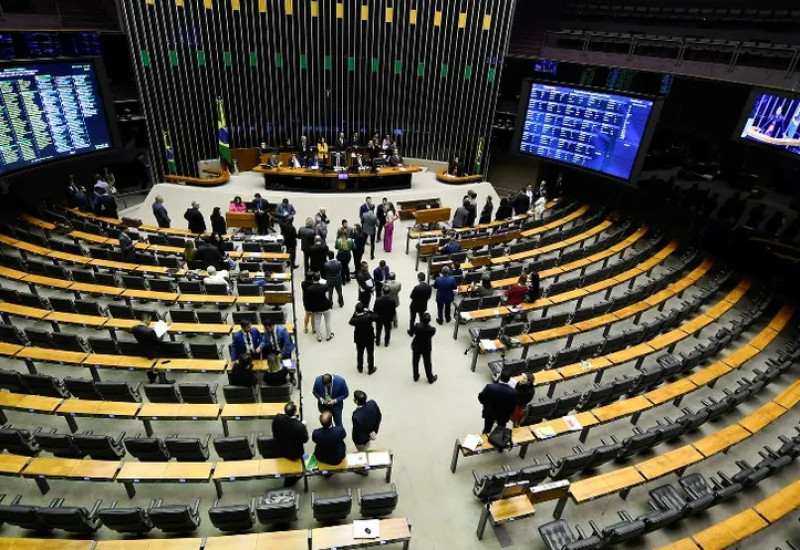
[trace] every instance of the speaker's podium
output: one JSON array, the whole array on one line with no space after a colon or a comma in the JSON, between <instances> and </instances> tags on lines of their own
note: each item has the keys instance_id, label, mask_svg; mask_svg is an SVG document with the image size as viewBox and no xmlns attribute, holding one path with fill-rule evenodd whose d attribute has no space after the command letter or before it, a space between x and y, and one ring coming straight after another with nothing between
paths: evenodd
<instances>
[{"instance_id":1,"label":"speaker's podium","mask_svg":"<svg viewBox=\"0 0 800 550\"><path fill-rule=\"evenodd\" d=\"M274 189L278 188L293 191L322 192L364 192L388 190L410 189L412 174L423 171L421 167L412 165L393 167L385 167L374 170L357 171L347 170L335 171L329 167L324 169L288 168L283 166L275 168L259 165L252 170L264 175L266 189Z\"/></svg>"}]
</instances>

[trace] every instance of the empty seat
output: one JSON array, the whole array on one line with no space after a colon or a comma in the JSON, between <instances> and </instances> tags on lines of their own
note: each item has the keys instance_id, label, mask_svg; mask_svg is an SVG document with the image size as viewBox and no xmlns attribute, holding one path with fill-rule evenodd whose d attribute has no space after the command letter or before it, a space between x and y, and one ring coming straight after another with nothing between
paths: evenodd
<instances>
[{"instance_id":1,"label":"empty seat","mask_svg":"<svg viewBox=\"0 0 800 550\"><path fill-rule=\"evenodd\" d=\"M57 434L54 429L51 433L45 433L41 432L34 435L36 441L42 450L51 454L58 458L83 458L84 454L75 444L71 435L65 434Z\"/></svg>"},{"instance_id":2,"label":"empty seat","mask_svg":"<svg viewBox=\"0 0 800 550\"><path fill-rule=\"evenodd\" d=\"M62 312L67 313L75 313L75 302L71 299L51 297L49 298L50 304L54 311Z\"/></svg>"},{"instance_id":3,"label":"empty seat","mask_svg":"<svg viewBox=\"0 0 800 550\"><path fill-rule=\"evenodd\" d=\"M291 489L273 489L267 491L265 495L259 498L256 504L255 510L259 523L266 525L275 524L286 524L296 521L299 507L299 499L297 493Z\"/></svg>"},{"instance_id":4,"label":"empty seat","mask_svg":"<svg viewBox=\"0 0 800 550\"><path fill-rule=\"evenodd\" d=\"M132 309L129 305L115 304L111 303L108 307L108 311L113 318L135 320L134 314Z\"/></svg>"},{"instance_id":5,"label":"empty seat","mask_svg":"<svg viewBox=\"0 0 800 550\"><path fill-rule=\"evenodd\" d=\"M252 437L242 436L236 436L232 437L218 437L214 438L213 442L215 450L221 459L226 460L249 460L254 458L254 442Z\"/></svg>"},{"instance_id":6,"label":"empty seat","mask_svg":"<svg viewBox=\"0 0 800 550\"><path fill-rule=\"evenodd\" d=\"M516 480L518 472L515 470L506 470L482 476L479 477L473 469L474 484L473 489L473 494L479 499L484 501L491 500L500 496L506 484L510 483Z\"/></svg>"},{"instance_id":7,"label":"empty seat","mask_svg":"<svg viewBox=\"0 0 800 550\"><path fill-rule=\"evenodd\" d=\"M21 503L21 495L17 495L9 504L0 504L0 524L5 524L10 525L31 531L49 531L50 527L46 524L38 513L40 507Z\"/></svg>"},{"instance_id":8,"label":"empty seat","mask_svg":"<svg viewBox=\"0 0 800 550\"><path fill-rule=\"evenodd\" d=\"M52 332L51 336L54 346L59 349L76 352L84 352L88 350L88 345L84 339L77 335L58 332Z\"/></svg>"},{"instance_id":9,"label":"empty seat","mask_svg":"<svg viewBox=\"0 0 800 550\"><path fill-rule=\"evenodd\" d=\"M23 346L27 346L27 341L21 331L12 325L0 324L0 341L16 344Z\"/></svg>"},{"instance_id":10,"label":"empty seat","mask_svg":"<svg viewBox=\"0 0 800 550\"><path fill-rule=\"evenodd\" d=\"M172 309L168 312L172 323L197 323L198 319L193 310Z\"/></svg>"},{"instance_id":11,"label":"empty seat","mask_svg":"<svg viewBox=\"0 0 800 550\"><path fill-rule=\"evenodd\" d=\"M142 462L164 462L169 461L171 457L163 440L158 438L147 438L137 437L135 438L125 438L123 441L127 452Z\"/></svg>"},{"instance_id":12,"label":"empty seat","mask_svg":"<svg viewBox=\"0 0 800 550\"><path fill-rule=\"evenodd\" d=\"M261 397L261 401L265 403L285 403L291 400L292 385L288 384L280 386L274 386L260 385L259 389Z\"/></svg>"},{"instance_id":13,"label":"empty seat","mask_svg":"<svg viewBox=\"0 0 800 550\"><path fill-rule=\"evenodd\" d=\"M28 389L22 381L20 373L10 370L0 369L0 387L14 393L29 393Z\"/></svg>"},{"instance_id":14,"label":"empty seat","mask_svg":"<svg viewBox=\"0 0 800 550\"><path fill-rule=\"evenodd\" d=\"M199 359L209 359L213 360L218 359L222 359L222 350L217 344L209 343L190 343L189 346L191 352L192 358Z\"/></svg>"},{"instance_id":15,"label":"empty seat","mask_svg":"<svg viewBox=\"0 0 800 550\"><path fill-rule=\"evenodd\" d=\"M123 275L121 278L123 286L127 289L138 290L148 290L148 288L143 277L128 275Z\"/></svg>"},{"instance_id":16,"label":"empty seat","mask_svg":"<svg viewBox=\"0 0 800 550\"><path fill-rule=\"evenodd\" d=\"M555 481L568 478L581 471L590 467L594 461L594 450L585 451L579 450L574 454L560 458L558 461L554 461L548 454L548 458L552 465L550 473L551 479Z\"/></svg>"},{"instance_id":17,"label":"empty seat","mask_svg":"<svg viewBox=\"0 0 800 550\"><path fill-rule=\"evenodd\" d=\"M564 520L560 519L543 524L538 527L539 532L546 546L547 550L562 550L568 544L577 541L578 539L573 532L568 523Z\"/></svg>"},{"instance_id":18,"label":"empty seat","mask_svg":"<svg viewBox=\"0 0 800 550\"><path fill-rule=\"evenodd\" d=\"M52 376L43 374L30 374L24 373L20 375L21 382L28 388L29 393L50 397L68 397L69 393L62 382Z\"/></svg>"},{"instance_id":19,"label":"empty seat","mask_svg":"<svg viewBox=\"0 0 800 550\"><path fill-rule=\"evenodd\" d=\"M386 516L392 514L397 505L398 497L394 484L392 484L390 490L366 494L362 494L359 488L357 492L357 495L361 516L365 518L374 518Z\"/></svg>"},{"instance_id":20,"label":"empty seat","mask_svg":"<svg viewBox=\"0 0 800 550\"><path fill-rule=\"evenodd\" d=\"M160 357L167 358L180 358L187 359L190 357L185 342L162 342L159 348L160 353Z\"/></svg>"},{"instance_id":21,"label":"empty seat","mask_svg":"<svg viewBox=\"0 0 800 550\"><path fill-rule=\"evenodd\" d=\"M24 334L32 346L36 346L46 348L55 348L50 332L48 331L37 330L28 328L24 330Z\"/></svg>"},{"instance_id":22,"label":"empty seat","mask_svg":"<svg viewBox=\"0 0 800 550\"><path fill-rule=\"evenodd\" d=\"M180 293L185 294L203 294L204 292L203 286L201 282L197 281L178 281L178 286Z\"/></svg>"},{"instance_id":23,"label":"empty seat","mask_svg":"<svg viewBox=\"0 0 800 550\"><path fill-rule=\"evenodd\" d=\"M75 302L76 309L79 314L87 315L100 316L105 316L106 311L98 302L92 301L79 300Z\"/></svg>"},{"instance_id":24,"label":"empty seat","mask_svg":"<svg viewBox=\"0 0 800 550\"><path fill-rule=\"evenodd\" d=\"M167 450L171 456L180 462L203 462L207 460L209 456L208 445L210 438L209 434L203 442L197 438L189 438L169 437L164 440Z\"/></svg>"},{"instance_id":25,"label":"empty seat","mask_svg":"<svg viewBox=\"0 0 800 550\"><path fill-rule=\"evenodd\" d=\"M184 403L205 404L210 404L217 403L216 393L218 386L217 384L210 385L208 384L186 383L188 384L179 384L178 389Z\"/></svg>"},{"instance_id":26,"label":"empty seat","mask_svg":"<svg viewBox=\"0 0 800 550\"><path fill-rule=\"evenodd\" d=\"M95 460L117 460L125 456L125 449L122 442L125 434L124 432L115 439L107 435L77 434L73 435L73 441L83 454Z\"/></svg>"},{"instance_id":27,"label":"empty seat","mask_svg":"<svg viewBox=\"0 0 800 550\"><path fill-rule=\"evenodd\" d=\"M12 454L28 456L37 456L41 450L40 446L34 438L30 431L22 429L17 429L9 426L0 428L0 449Z\"/></svg>"},{"instance_id":28,"label":"empty seat","mask_svg":"<svg viewBox=\"0 0 800 550\"><path fill-rule=\"evenodd\" d=\"M96 382L95 387L102 396L103 400L110 401L141 402L141 398L140 391L141 383L133 386L126 382Z\"/></svg>"},{"instance_id":29,"label":"empty seat","mask_svg":"<svg viewBox=\"0 0 800 550\"><path fill-rule=\"evenodd\" d=\"M47 507L40 507L37 512L43 522L51 529L58 529L76 533L93 533L103 524L97 515L97 511L102 503L102 500L97 500L91 510L83 507L62 506L63 499L57 499L55 504Z\"/></svg>"},{"instance_id":30,"label":"empty seat","mask_svg":"<svg viewBox=\"0 0 800 550\"><path fill-rule=\"evenodd\" d=\"M144 390L145 394L150 402L157 403L181 403L181 398L175 385L169 384L144 384Z\"/></svg>"},{"instance_id":31,"label":"empty seat","mask_svg":"<svg viewBox=\"0 0 800 550\"><path fill-rule=\"evenodd\" d=\"M197 318L200 323L209 324L225 324L226 322L227 316L218 310L197 310L196 312Z\"/></svg>"},{"instance_id":32,"label":"empty seat","mask_svg":"<svg viewBox=\"0 0 800 550\"><path fill-rule=\"evenodd\" d=\"M92 351L97 354L103 354L118 355L119 353L116 342L109 338L100 338L88 337L88 343Z\"/></svg>"},{"instance_id":33,"label":"empty seat","mask_svg":"<svg viewBox=\"0 0 800 550\"><path fill-rule=\"evenodd\" d=\"M324 498L320 499L316 498L315 492L312 492L312 509L314 518L321 523L333 523L342 521L348 517L352 509L352 497L350 489L347 489L347 494L343 496Z\"/></svg>"},{"instance_id":34,"label":"empty seat","mask_svg":"<svg viewBox=\"0 0 800 550\"><path fill-rule=\"evenodd\" d=\"M256 444L260 455L264 458L279 458L282 456L282 452L275 439L269 436L258 436L256 440Z\"/></svg>"},{"instance_id":35,"label":"empty seat","mask_svg":"<svg viewBox=\"0 0 800 550\"><path fill-rule=\"evenodd\" d=\"M259 322L257 312L251 311L238 311L232 313L232 319L234 325L239 325L243 320L247 320L251 322L251 324L258 324Z\"/></svg>"},{"instance_id":36,"label":"empty seat","mask_svg":"<svg viewBox=\"0 0 800 550\"><path fill-rule=\"evenodd\" d=\"M103 398L99 391L96 389L94 381L69 377L64 378L64 385L72 396L79 399L94 400L102 400Z\"/></svg>"},{"instance_id":37,"label":"empty seat","mask_svg":"<svg viewBox=\"0 0 800 550\"><path fill-rule=\"evenodd\" d=\"M257 402L256 387L225 385L223 388L223 393L226 402L230 404L249 403L253 403Z\"/></svg>"},{"instance_id":38,"label":"empty seat","mask_svg":"<svg viewBox=\"0 0 800 550\"><path fill-rule=\"evenodd\" d=\"M286 320L286 316L284 310L280 310L274 311L265 311L259 312L260 320L262 324L285 324Z\"/></svg>"},{"instance_id":39,"label":"empty seat","mask_svg":"<svg viewBox=\"0 0 800 550\"><path fill-rule=\"evenodd\" d=\"M218 499L208 511L209 519L214 526L221 531L226 532L240 532L247 531L253 528L255 524L255 514L250 504L243 504L219 505Z\"/></svg>"},{"instance_id":40,"label":"empty seat","mask_svg":"<svg viewBox=\"0 0 800 550\"><path fill-rule=\"evenodd\" d=\"M165 532L184 533L192 532L196 530L200 523L199 508L200 499L198 497L192 505L164 505L162 500L158 499L155 504L148 511L151 521L155 527Z\"/></svg>"},{"instance_id":41,"label":"empty seat","mask_svg":"<svg viewBox=\"0 0 800 550\"><path fill-rule=\"evenodd\" d=\"M164 279L150 279L149 284L150 290L160 292L175 293L175 285L172 280ZM161 258L160 263L162 265L164 265L164 258Z\"/></svg>"},{"instance_id":42,"label":"empty seat","mask_svg":"<svg viewBox=\"0 0 800 550\"><path fill-rule=\"evenodd\" d=\"M117 508L117 501L114 501L110 508L102 508L97 511L97 515L102 521L104 526L117 532L124 533L144 534L152 530L153 525L146 510L140 507L122 508Z\"/></svg>"}]
</instances>

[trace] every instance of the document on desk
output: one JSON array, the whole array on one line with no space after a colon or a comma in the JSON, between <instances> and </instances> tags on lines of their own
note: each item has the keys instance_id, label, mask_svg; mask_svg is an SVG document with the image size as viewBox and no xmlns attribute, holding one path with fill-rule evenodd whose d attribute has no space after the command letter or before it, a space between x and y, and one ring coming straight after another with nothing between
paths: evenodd
<instances>
[{"instance_id":1,"label":"document on desk","mask_svg":"<svg viewBox=\"0 0 800 550\"><path fill-rule=\"evenodd\" d=\"M353 521L353 531L354 529L353 538L356 539L376 539L380 538L380 520L357 520Z\"/></svg>"},{"instance_id":2,"label":"document on desk","mask_svg":"<svg viewBox=\"0 0 800 550\"><path fill-rule=\"evenodd\" d=\"M480 445L482 445L483 441L478 435L468 434L464 440L461 444L461 447L465 448L473 452L477 450Z\"/></svg>"},{"instance_id":3,"label":"document on desk","mask_svg":"<svg viewBox=\"0 0 800 550\"><path fill-rule=\"evenodd\" d=\"M569 415L564 417L565 422L571 431L577 431L583 428L582 424L580 423L574 415Z\"/></svg>"},{"instance_id":4,"label":"document on desk","mask_svg":"<svg viewBox=\"0 0 800 550\"><path fill-rule=\"evenodd\" d=\"M284 359L280 362L282 366L289 370L293 370L295 369L295 365L293 360L291 359Z\"/></svg>"},{"instance_id":5,"label":"document on desk","mask_svg":"<svg viewBox=\"0 0 800 550\"><path fill-rule=\"evenodd\" d=\"M368 464L373 467L384 466L389 466L392 461L390 453L386 451L376 451L372 452L368 452L367 455Z\"/></svg>"},{"instance_id":6,"label":"document on desk","mask_svg":"<svg viewBox=\"0 0 800 550\"><path fill-rule=\"evenodd\" d=\"M470 321L472 318L470 313L468 312L460 312L460 317L461 315L462 320L466 321Z\"/></svg>"},{"instance_id":7,"label":"document on desk","mask_svg":"<svg viewBox=\"0 0 800 550\"><path fill-rule=\"evenodd\" d=\"M580 368L584 371L588 371L593 369L593 366L591 362L587 360L582 360L579 362Z\"/></svg>"},{"instance_id":8,"label":"document on desk","mask_svg":"<svg viewBox=\"0 0 800 550\"><path fill-rule=\"evenodd\" d=\"M347 466L351 468L357 468L366 466L368 464L367 455L364 451L363 453L358 453L348 454L346 457L347 462Z\"/></svg>"},{"instance_id":9,"label":"document on desk","mask_svg":"<svg viewBox=\"0 0 800 550\"><path fill-rule=\"evenodd\" d=\"M493 351L495 351L497 348L494 341L492 340L486 339L482 339L481 341L480 339L480 344L483 349L488 352Z\"/></svg>"},{"instance_id":10,"label":"document on desk","mask_svg":"<svg viewBox=\"0 0 800 550\"><path fill-rule=\"evenodd\" d=\"M167 323L162 320L159 320L150 327L155 331L157 338L161 338L167 333L169 326Z\"/></svg>"},{"instance_id":11,"label":"document on desk","mask_svg":"<svg viewBox=\"0 0 800 550\"><path fill-rule=\"evenodd\" d=\"M555 436L556 434L555 430L550 426L546 426L534 429L533 432L536 437L540 439L547 439Z\"/></svg>"}]
</instances>

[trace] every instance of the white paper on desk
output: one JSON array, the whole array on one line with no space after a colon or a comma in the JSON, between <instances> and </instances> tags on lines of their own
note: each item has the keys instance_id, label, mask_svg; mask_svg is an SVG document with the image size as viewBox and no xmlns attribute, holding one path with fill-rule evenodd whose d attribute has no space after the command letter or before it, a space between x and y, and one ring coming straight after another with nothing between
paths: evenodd
<instances>
[{"instance_id":1,"label":"white paper on desk","mask_svg":"<svg viewBox=\"0 0 800 550\"><path fill-rule=\"evenodd\" d=\"M483 349L488 352L490 351L494 351L497 349L493 340L486 339L482 339L481 341L480 339L480 344Z\"/></svg>"},{"instance_id":2,"label":"white paper on desk","mask_svg":"<svg viewBox=\"0 0 800 550\"><path fill-rule=\"evenodd\" d=\"M593 366L590 361L586 360L582 360L578 363L583 371L585 371L592 370Z\"/></svg>"},{"instance_id":3,"label":"white paper on desk","mask_svg":"<svg viewBox=\"0 0 800 550\"><path fill-rule=\"evenodd\" d=\"M574 415L569 415L564 417L565 422L571 431L577 431L583 428L582 424L580 423Z\"/></svg>"},{"instance_id":4,"label":"white paper on desk","mask_svg":"<svg viewBox=\"0 0 800 550\"><path fill-rule=\"evenodd\" d=\"M290 370L294 369L295 367L293 362L292 359L284 359L281 361L281 365L286 368Z\"/></svg>"},{"instance_id":5,"label":"white paper on desk","mask_svg":"<svg viewBox=\"0 0 800 550\"><path fill-rule=\"evenodd\" d=\"M376 539L380 538L380 520L355 520L353 523L353 539Z\"/></svg>"},{"instance_id":6,"label":"white paper on desk","mask_svg":"<svg viewBox=\"0 0 800 550\"><path fill-rule=\"evenodd\" d=\"M467 449L473 452L475 452L480 445L482 445L483 441L478 435L468 434L464 440L461 444L462 447Z\"/></svg>"},{"instance_id":7,"label":"white paper on desk","mask_svg":"<svg viewBox=\"0 0 800 550\"><path fill-rule=\"evenodd\" d=\"M470 313L468 312L460 312L460 315L463 320L468 321L472 318Z\"/></svg>"},{"instance_id":8,"label":"white paper on desk","mask_svg":"<svg viewBox=\"0 0 800 550\"><path fill-rule=\"evenodd\" d=\"M346 455L347 461L347 467L361 467L366 466L368 462L366 452L350 454Z\"/></svg>"},{"instance_id":9,"label":"white paper on desk","mask_svg":"<svg viewBox=\"0 0 800 550\"><path fill-rule=\"evenodd\" d=\"M388 466L391 464L392 460L389 452L385 451L377 451L373 452L367 452L367 458L369 465L374 467L383 466Z\"/></svg>"},{"instance_id":10,"label":"white paper on desk","mask_svg":"<svg viewBox=\"0 0 800 550\"><path fill-rule=\"evenodd\" d=\"M150 327L155 331L158 338L162 338L168 331L169 326L164 320L159 320Z\"/></svg>"}]
</instances>

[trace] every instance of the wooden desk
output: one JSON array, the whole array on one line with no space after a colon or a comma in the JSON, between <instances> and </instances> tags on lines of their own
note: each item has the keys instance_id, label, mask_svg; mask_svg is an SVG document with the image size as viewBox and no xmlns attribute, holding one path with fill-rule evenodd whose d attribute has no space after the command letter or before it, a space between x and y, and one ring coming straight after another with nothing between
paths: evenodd
<instances>
[{"instance_id":1,"label":"wooden desk","mask_svg":"<svg viewBox=\"0 0 800 550\"><path fill-rule=\"evenodd\" d=\"M275 478L280 478L288 476L302 476L305 472L302 460L291 460L283 458L276 459L265 459L222 461L217 463L212 477L216 490L218 498L223 496L222 481L231 482L239 480L245 480ZM307 478L303 477L306 491L308 487Z\"/></svg>"},{"instance_id":2,"label":"wooden desk","mask_svg":"<svg viewBox=\"0 0 800 550\"><path fill-rule=\"evenodd\" d=\"M451 208L447 207L442 207L438 208L431 208L412 211L412 214L416 225L423 225L442 222L449 222L451 215Z\"/></svg>"},{"instance_id":3,"label":"wooden desk","mask_svg":"<svg viewBox=\"0 0 800 550\"><path fill-rule=\"evenodd\" d=\"M517 496L508 498L501 498L484 505L477 529L477 538L482 541L486 525L490 520L493 526L534 516L535 514L535 508L529 491Z\"/></svg>"},{"instance_id":4,"label":"wooden desk","mask_svg":"<svg viewBox=\"0 0 800 550\"><path fill-rule=\"evenodd\" d=\"M763 428L771 423L787 412L783 407L773 402L767 402L756 410L741 420L738 424L754 435Z\"/></svg>"},{"instance_id":5,"label":"wooden desk","mask_svg":"<svg viewBox=\"0 0 800 550\"><path fill-rule=\"evenodd\" d=\"M285 404L281 403L257 403L229 404L225 403L222 407L220 418L222 421L224 434L228 437L229 431L228 421L249 420L260 418L269 419L283 412Z\"/></svg>"},{"instance_id":6,"label":"wooden desk","mask_svg":"<svg viewBox=\"0 0 800 550\"><path fill-rule=\"evenodd\" d=\"M157 359L154 367L155 371L172 372L205 373L212 372L218 373L225 372L228 362L223 359Z\"/></svg>"},{"instance_id":7,"label":"wooden desk","mask_svg":"<svg viewBox=\"0 0 800 550\"><path fill-rule=\"evenodd\" d=\"M156 360L143 357L105 354L88 354L82 362L83 365L91 367L98 367L120 369L124 369L132 371L137 370L149 370L153 365Z\"/></svg>"},{"instance_id":8,"label":"wooden desk","mask_svg":"<svg viewBox=\"0 0 800 550\"><path fill-rule=\"evenodd\" d=\"M749 508L720 522L709 528L697 533L692 537L702 550L722 550L765 528L769 525L757 512Z\"/></svg>"},{"instance_id":9,"label":"wooden desk","mask_svg":"<svg viewBox=\"0 0 800 550\"><path fill-rule=\"evenodd\" d=\"M124 484L129 498L135 497L135 484L142 483L206 483L210 480L214 464L210 462L169 462L165 463L149 462L124 462L116 477L117 481Z\"/></svg>"},{"instance_id":10,"label":"wooden desk","mask_svg":"<svg viewBox=\"0 0 800 550\"><path fill-rule=\"evenodd\" d=\"M763 500L752 508L771 524L781 519L788 514L792 512L800 506L800 480L796 480Z\"/></svg>"},{"instance_id":11,"label":"wooden desk","mask_svg":"<svg viewBox=\"0 0 800 550\"><path fill-rule=\"evenodd\" d=\"M48 311L43 309L25 306L4 302L0 302L0 314L3 314L4 319L8 315L21 316L21 317L39 320L43 319L48 313ZM13 324L9 322L6 324Z\"/></svg>"},{"instance_id":12,"label":"wooden desk","mask_svg":"<svg viewBox=\"0 0 800 550\"><path fill-rule=\"evenodd\" d=\"M687 380L699 387L712 383L722 376L733 370L723 362L718 361L688 376Z\"/></svg>"},{"instance_id":13,"label":"wooden desk","mask_svg":"<svg viewBox=\"0 0 800 550\"><path fill-rule=\"evenodd\" d=\"M21 345L4 342L0 342L0 356L7 357L12 357L16 355L20 351L25 348Z\"/></svg>"},{"instance_id":14,"label":"wooden desk","mask_svg":"<svg viewBox=\"0 0 800 550\"><path fill-rule=\"evenodd\" d=\"M67 479L87 481L112 481L120 467L121 461L90 460L36 457L31 460L21 473L22 477L34 479L42 494L46 494L49 490L48 479Z\"/></svg>"},{"instance_id":15,"label":"wooden desk","mask_svg":"<svg viewBox=\"0 0 800 550\"><path fill-rule=\"evenodd\" d=\"M18 538L5 537L0 539L0 549L5 550L91 550L94 544L94 540L73 540L60 538L56 539ZM128 546L125 550L133 550ZM101 550L111 550L106 547ZM119 541L123 543L129 541Z\"/></svg>"},{"instance_id":16,"label":"wooden desk","mask_svg":"<svg viewBox=\"0 0 800 550\"><path fill-rule=\"evenodd\" d=\"M748 344L739 348L732 353L721 359L721 360L733 369L737 368L760 352L760 350Z\"/></svg>"},{"instance_id":17,"label":"wooden desk","mask_svg":"<svg viewBox=\"0 0 800 550\"><path fill-rule=\"evenodd\" d=\"M674 399L677 401L690 392L699 388L688 379L683 378L674 382L658 388L644 394L644 397L648 400L655 406L665 403Z\"/></svg>"},{"instance_id":18,"label":"wooden desk","mask_svg":"<svg viewBox=\"0 0 800 550\"><path fill-rule=\"evenodd\" d=\"M179 303L206 304L233 304L236 300L238 296L230 295L212 295L190 294L180 294L176 301Z\"/></svg>"},{"instance_id":19,"label":"wooden desk","mask_svg":"<svg viewBox=\"0 0 800 550\"><path fill-rule=\"evenodd\" d=\"M168 328L168 333L173 334L206 334L214 336L231 334L230 333L233 327L227 324L214 324L192 323L171 323Z\"/></svg>"},{"instance_id":20,"label":"wooden desk","mask_svg":"<svg viewBox=\"0 0 800 550\"><path fill-rule=\"evenodd\" d=\"M444 183L457 185L480 182L484 179L484 175L478 174L463 176L453 176L448 174L447 169L443 169L436 172L435 176L437 180Z\"/></svg>"},{"instance_id":21,"label":"wooden desk","mask_svg":"<svg viewBox=\"0 0 800 550\"><path fill-rule=\"evenodd\" d=\"M627 491L634 486L645 482L646 480L633 466L623 468L572 483L569 488L569 492L574 502L579 504L591 500L615 493L622 489Z\"/></svg>"},{"instance_id":22,"label":"wooden desk","mask_svg":"<svg viewBox=\"0 0 800 550\"><path fill-rule=\"evenodd\" d=\"M59 406L64 399L58 398L41 396L24 394L18 394L6 392L0 392L0 409L6 409L15 410L32 413L39 413L52 414Z\"/></svg>"},{"instance_id":23,"label":"wooden desk","mask_svg":"<svg viewBox=\"0 0 800 550\"><path fill-rule=\"evenodd\" d=\"M92 294L115 296L118 296L126 289L117 287L84 283L73 283L69 288L70 291L79 292L86 292Z\"/></svg>"},{"instance_id":24,"label":"wooden desk","mask_svg":"<svg viewBox=\"0 0 800 550\"><path fill-rule=\"evenodd\" d=\"M202 546L203 538L164 538L162 539L132 539L110 540L99 540L93 550L199 550ZM217 537L221 539L234 538L232 537Z\"/></svg>"},{"instance_id":25,"label":"wooden desk","mask_svg":"<svg viewBox=\"0 0 800 550\"><path fill-rule=\"evenodd\" d=\"M57 312L46 313L45 320L55 324L60 324L60 323L76 325L87 327L93 327L98 328L103 326L108 322L113 320L105 317L71 313Z\"/></svg>"},{"instance_id":26,"label":"wooden desk","mask_svg":"<svg viewBox=\"0 0 800 550\"><path fill-rule=\"evenodd\" d=\"M779 333L768 327L763 330L753 339L748 343L752 346L759 350L763 351L772 341Z\"/></svg>"},{"instance_id":27,"label":"wooden desk","mask_svg":"<svg viewBox=\"0 0 800 550\"><path fill-rule=\"evenodd\" d=\"M27 359L33 361L40 361L61 364L80 364L87 355L85 352L76 352L47 348L33 347L29 346L18 352L17 357Z\"/></svg>"},{"instance_id":28,"label":"wooden desk","mask_svg":"<svg viewBox=\"0 0 800 550\"><path fill-rule=\"evenodd\" d=\"M148 436L152 437L153 433L152 425L152 421L164 420L179 421L200 421L217 420L221 408L221 404L155 403L146 403L142 405L137 417L142 421Z\"/></svg>"},{"instance_id":29,"label":"wooden desk","mask_svg":"<svg viewBox=\"0 0 800 550\"><path fill-rule=\"evenodd\" d=\"M349 465L349 458L362 453L348 453L342 461L338 464L327 464L322 462L318 462L318 467L314 470L306 470L307 475L323 475L335 473L354 472L365 472L374 469L386 469L385 482L390 483L393 465L393 453L389 450L371 450L366 451L367 459L367 464L363 465Z\"/></svg>"},{"instance_id":30,"label":"wooden desk","mask_svg":"<svg viewBox=\"0 0 800 550\"><path fill-rule=\"evenodd\" d=\"M716 432L694 443L693 447L700 452L703 456L707 458L727 449L732 446L751 436L744 428L737 424L734 424Z\"/></svg>"},{"instance_id":31,"label":"wooden desk","mask_svg":"<svg viewBox=\"0 0 800 550\"><path fill-rule=\"evenodd\" d=\"M10 475L15 476L20 474L21 472L32 459L31 457L11 454L0 454L0 475ZM0 539L1 541L5 539Z\"/></svg>"},{"instance_id":32,"label":"wooden desk","mask_svg":"<svg viewBox=\"0 0 800 550\"><path fill-rule=\"evenodd\" d=\"M280 531L213 537L206 538L204 550L308 550L312 533L310 530L294 530L290 531Z\"/></svg>"},{"instance_id":33,"label":"wooden desk","mask_svg":"<svg viewBox=\"0 0 800 550\"><path fill-rule=\"evenodd\" d=\"M359 173L339 172L323 172L319 170L313 170L286 168L267 169L257 166L252 171L264 174L265 188L269 190L279 187L287 190L300 191L324 191L337 193L346 192L373 192L381 190L410 189L411 185L412 174L423 170L417 166L410 165L402 167L390 167L382 168L376 173L369 171ZM340 174L346 175L347 179L339 179Z\"/></svg>"},{"instance_id":34,"label":"wooden desk","mask_svg":"<svg viewBox=\"0 0 800 550\"><path fill-rule=\"evenodd\" d=\"M382 546L387 544L403 542L403 549L407 550L411 536L410 527L406 518L380 519L380 539L354 539L353 534L353 528L351 524L313 529L311 533L311 550L341 550L374 546Z\"/></svg>"},{"instance_id":35,"label":"wooden desk","mask_svg":"<svg viewBox=\"0 0 800 550\"><path fill-rule=\"evenodd\" d=\"M664 453L653 458L636 464L635 467L647 480L655 479L676 471L680 473L692 464L702 461L705 458L694 448L689 445Z\"/></svg>"},{"instance_id":36,"label":"wooden desk","mask_svg":"<svg viewBox=\"0 0 800 550\"><path fill-rule=\"evenodd\" d=\"M44 276L38 275L30 274L24 277L24 282L30 284L59 289L65 289L69 287L73 284L72 281Z\"/></svg>"},{"instance_id":37,"label":"wooden desk","mask_svg":"<svg viewBox=\"0 0 800 550\"><path fill-rule=\"evenodd\" d=\"M634 424L637 419L636 415L653 406L649 400L640 395L635 397L616 402L599 408L593 409L592 412L599 422L603 423L611 421L622 417L634 415Z\"/></svg>"},{"instance_id":38,"label":"wooden desk","mask_svg":"<svg viewBox=\"0 0 800 550\"><path fill-rule=\"evenodd\" d=\"M690 538L685 538L663 546L659 546L657 550L700 550L696 543Z\"/></svg>"},{"instance_id":39,"label":"wooden desk","mask_svg":"<svg viewBox=\"0 0 800 550\"><path fill-rule=\"evenodd\" d=\"M73 398L64 399L56 411L56 415L69 416L78 416L108 418L120 418L131 419L136 418L142 404L134 402L126 402L104 401L88 400Z\"/></svg>"},{"instance_id":40,"label":"wooden desk","mask_svg":"<svg viewBox=\"0 0 800 550\"><path fill-rule=\"evenodd\" d=\"M795 406L800 400L800 380L793 383L772 400L774 402L788 410Z\"/></svg>"},{"instance_id":41,"label":"wooden desk","mask_svg":"<svg viewBox=\"0 0 800 550\"><path fill-rule=\"evenodd\" d=\"M178 297L178 293L166 292L161 292L146 290L140 290L126 289L122 294L123 297L136 299L167 302L175 302Z\"/></svg>"}]
</instances>

